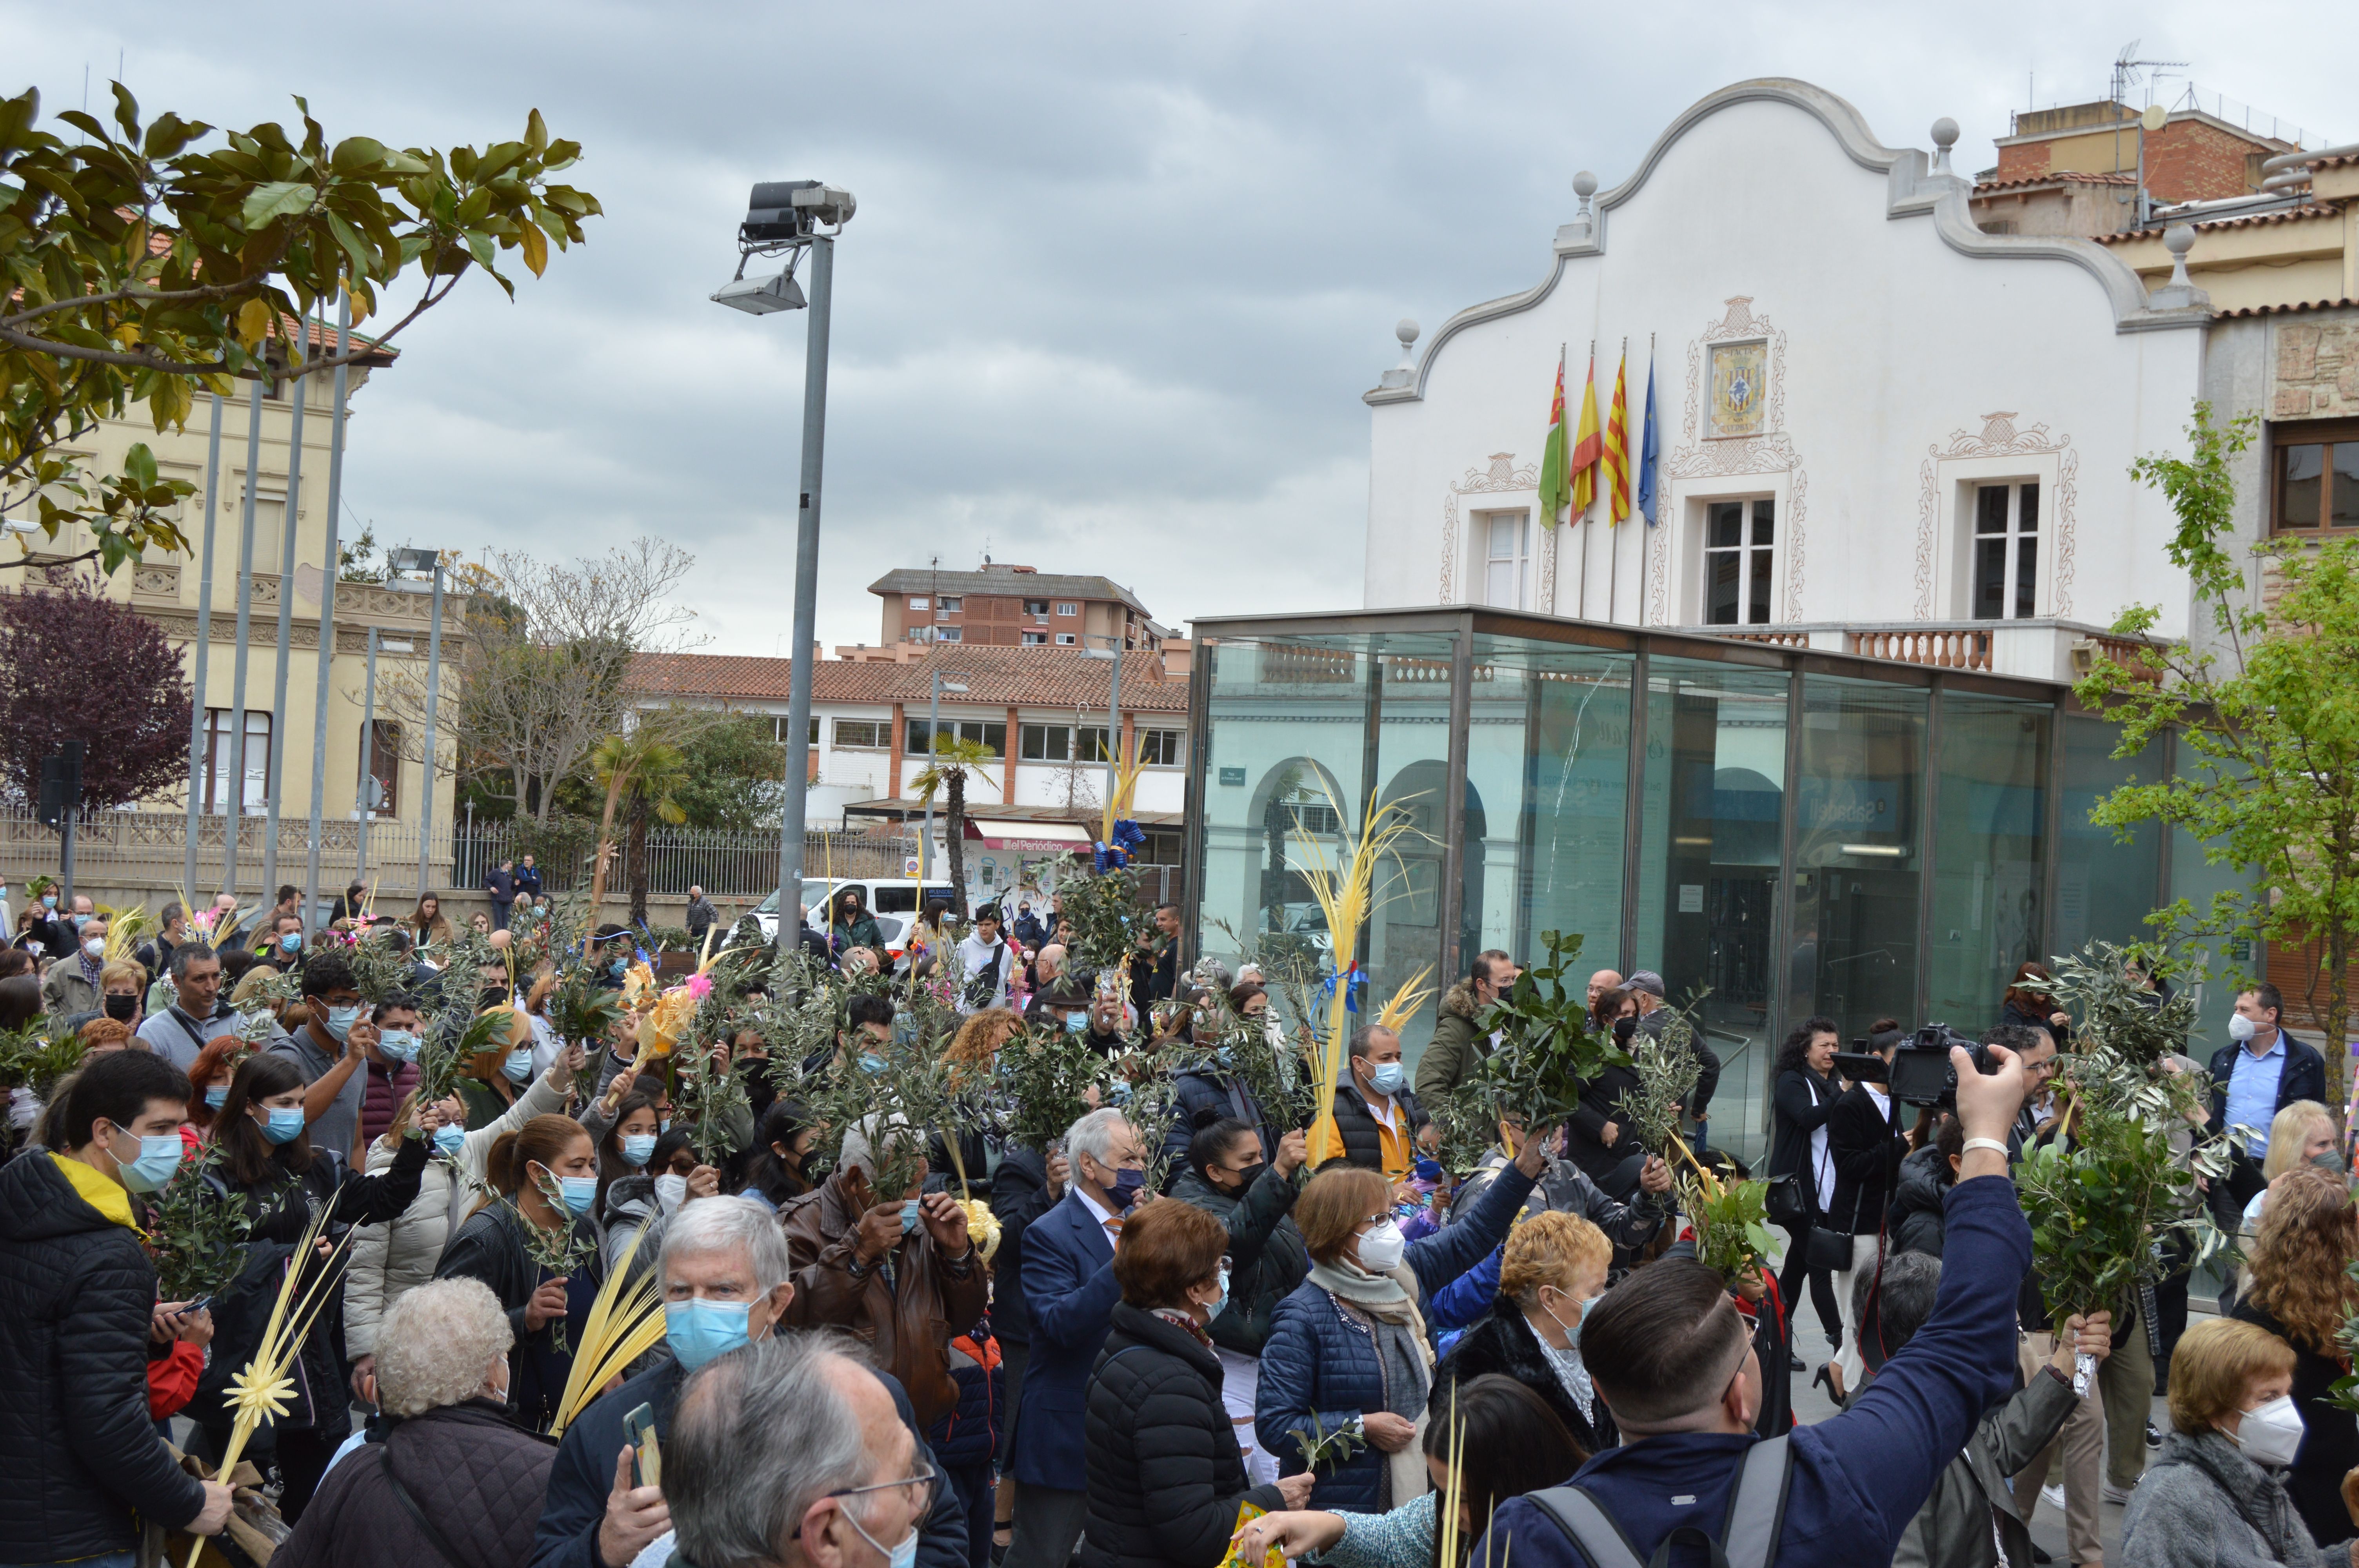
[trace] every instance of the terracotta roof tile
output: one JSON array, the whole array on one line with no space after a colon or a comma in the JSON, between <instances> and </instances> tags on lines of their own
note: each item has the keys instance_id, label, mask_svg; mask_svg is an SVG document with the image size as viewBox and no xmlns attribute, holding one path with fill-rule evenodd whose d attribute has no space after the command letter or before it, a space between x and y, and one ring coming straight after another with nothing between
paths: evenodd
<instances>
[{"instance_id":1,"label":"terracotta roof tile","mask_svg":"<svg viewBox=\"0 0 2359 1568\"><path fill-rule=\"evenodd\" d=\"M2215 312L2215 319L2248 318L2338 308L2359 308L2359 299L2343 297L2310 301L2291 301L2238 308Z\"/></svg>"},{"instance_id":2,"label":"terracotta roof tile","mask_svg":"<svg viewBox=\"0 0 2359 1568\"><path fill-rule=\"evenodd\" d=\"M2321 218L2340 217L2341 208L2329 204L2307 203L2302 205L2240 216L2197 222L2193 224L2198 232L2251 226L2261 226ZM2116 244L2137 239L2159 237L2159 229L2143 229L2093 236L2101 244ZM2166 227L2172 221L2166 212L2157 216Z\"/></svg>"},{"instance_id":3,"label":"terracotta roof tile","mask_svg":"<svg viewBox=\"0 0 2359 1568\"><path fill-rule=\"evenodd\" d=\"M960 678L970 689L951 700L963 707L1103 708L1111 674L1108 661L1085 659L1078 649L1056 647L994 647L940 644L908 665L821 660L813 666L813 700L832 703L924 702L930 697L932 671ZM630 687L641 696L745 701L782 701L788 697L792 659L698 654L640 654L633 660ZM1189 704L1189 678L1167 672L1158 654L1134 651L1124 655L1122 694L1125 710L1184 713Z\"/></svg>"},{"instance_id":4,"label":"terracotta roof tile","mask_svg":"<svg viewBox=\"0 0 2359 1568\"><path fill-rule=\"evenodd\" d=\"M1974 193L2049 184L2065 183L2112 185L2135 185L2136 177L2129 173L2108 173L2060 170L2039 175L1981 181L1973 187Z\"/></svg>"}]
</instances>

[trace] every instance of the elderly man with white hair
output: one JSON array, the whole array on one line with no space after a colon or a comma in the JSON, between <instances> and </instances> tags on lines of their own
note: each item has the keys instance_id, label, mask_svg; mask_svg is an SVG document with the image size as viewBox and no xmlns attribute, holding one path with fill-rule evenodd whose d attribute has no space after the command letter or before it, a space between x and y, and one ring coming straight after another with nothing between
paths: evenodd
<instances>
[{"instance_id":1,"label":"elderly man with white hair","mask_svg":"<svg viewBox=\"0 0 2359 1568\"><path fill-rule=\"evenodd\" d=\"M922 1552L924 1520L942 1485L926 1446L891 1416L886 1393L857 1358L859 1347L815 1334L772 1340L701 1369L689 1379L679 1400L668 1466L675 1478L675 1563L725 1568L891 1568Z\"/></svg>"},{"instance_id":2,"label":"elderly man with white hair","mask_svg":"<svg viewBox=\"0 0 2359 1568\"><path fill-rule=\"evenodd\" d=\"M1030 1356L1024 1374L1023 1417L1016 1424L1011 1471L1018 1482L1014 1536L1003 1568L1064 1568L1081 1535L1086 1516L1087 1460L1083 1438L1086 1390L1122 1293L1112 1267L1123 1224L1144 1200L1145 1148L1138 1130L1119 1111L1107 1107L1082 1116L1065 1136L1071 1184L1065 1197L1026 1229L1022 1281L1029 1314Z\"/></svg>"},{"instance_id":3,"label":"elderly man with white hair","mask_svg":"<svg viewBox=\"0 0 2359 1568\"><path fill-rule=\"evenodd\" d=\"M683 1381L700 1367L778 1336L796 1294L786 1241L769 1210L737 1197L712 1197L685 1203L667 1226L660 1261L669 1357L589 1405L568 1428L558 1449L529 1557L534 1568L626 1568L672 1527L665 1491L659 1485L640 1485L625 1425L630 1415L646 1406L659 1444L666 1440ZM919 1544L917 1568L967 1568L968 1541L964 1509L948 1486L937 1488ZM897 1382L879 1372L875 1379L930 1463L907 1396Z\"/></svg>"},{"instance_id":4,"label":"elderly man with white hair","mask_svg":"<svg viewBox=\"0 0 2359 1568\"><path fill-rule=\"evenodd\" d=\"M980 1321L988 1304L988 1279L969 1237L965 1211L947 1193L920 1194L928 1171L919 1137L901 1121L870 1118L845 1129L834 1172L817 1190L784 1203L777 1214L793 1261L797 1297L789 1316L791 1327L845 1327L865 1343L873 1362L904 1385L924 1427L956 1409L958 1389L949 1371L949 1341Z\"/></svg>"},{"instance_id":5,"label":"elderly man with white hair","mask_svg":"<svg viewBox=\"0 0 2359 1568\"><path fill-rule=\"evenodd\" d=\"M332 1469L273 1563L282 1568L417 1568L421 1563L447 1563L453 1568L491 1568L524 1561L530 1551L554 1454L549 1441L516 1425L505 1409L513 1334L506 1313L487 1285L468 1278L419 1284L394 1303L381 1324L372 1378L375 1398L392 1422L382 1439L364 1444Z\"/></svg>"}]
</instances>

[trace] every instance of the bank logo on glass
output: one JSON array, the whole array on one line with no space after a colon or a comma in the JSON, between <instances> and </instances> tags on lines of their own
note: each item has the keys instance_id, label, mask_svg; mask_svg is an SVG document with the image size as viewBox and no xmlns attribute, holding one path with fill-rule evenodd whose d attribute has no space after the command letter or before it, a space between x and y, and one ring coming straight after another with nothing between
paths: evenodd
<instances>
[{"instance_id":1,"label":"bank logo on glass","mask_svg":"<svg viewBox=\"0 0 2359 1568\"><path fill-rule=\"evenodd\" d=\"M1712 438L1748 437L1761 434L1765 424L1767 379L1767 342L1756 341L1712 346L1710 411Z\"/></svg>"}]
</instances>

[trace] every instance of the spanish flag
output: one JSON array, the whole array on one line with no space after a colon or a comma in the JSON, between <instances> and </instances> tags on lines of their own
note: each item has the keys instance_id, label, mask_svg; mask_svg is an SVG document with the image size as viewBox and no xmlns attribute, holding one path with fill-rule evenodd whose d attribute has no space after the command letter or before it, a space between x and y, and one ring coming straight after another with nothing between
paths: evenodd
<instances>
[{"instance_id":1,"label":"spanish flag","mask_svg":"<svg viewBox=\"0 0 2359 1568\"><path fill-rule=\"evenodd\" d=\"M1538 498L1549 525L1555 524L1570 496L1570 480L1567 466L1564 384L1565 366L1561 348L1539 475Z\"/></svg>"},{"instance_id":2,"label":"spanish flag","mask_svg":"<svg viewBox=\"0 0 2359 1568\"><path fill-rule=\"evenodd\" d=\"M1625 352L1617 372L1605 432L1603 455L1603 473L1609 499L1609 525L1616 524L1630 514L1630 489L1628 467L1628 447Z\"/></svg>"},{"instance_id":3,"label":"spanish flag","mask_svg":"<svg viewBox=\"0 0 2359 1568\"><path fill-rule=\"evenodd\" d=\"M1571 503L1573 522L1582 520L1595 494L1596 467L1602 458L1603 443L1599 427L1594 385L1593 349L1589 364L1576 441L1570 462L1572 473Z\"/></svg>"}]
</instances>

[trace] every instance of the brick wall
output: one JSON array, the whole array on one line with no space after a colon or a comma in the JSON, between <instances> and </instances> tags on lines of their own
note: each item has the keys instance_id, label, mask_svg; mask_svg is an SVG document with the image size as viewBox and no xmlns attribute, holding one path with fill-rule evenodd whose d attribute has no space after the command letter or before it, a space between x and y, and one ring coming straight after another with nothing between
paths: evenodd
<instances>
[{"instance_id":1,"label":"brick wall","mask_svg":"<svg viewBox=\"0 0 2359 1568\"><path fill-rule=\"evenodd\" d=\"M2249 158L2261 150L2256 144L2191 118L2174 120L2146 138L2147 189L2158 201L2212 200L2242 196L2255 189Z\"/></svg>"},{"instance_id":2,"label":"brick wall","mask_svg":"<svg viewBox=\"0 0 2359 1568\"><path fill-rule=\"evenodd\" d=\"M2003 181L2045 176L2050 171L2050 143L2041 142L2006 146L1999 147L1999 161L1995 178Z\"/></svg>"}]
</instances>

